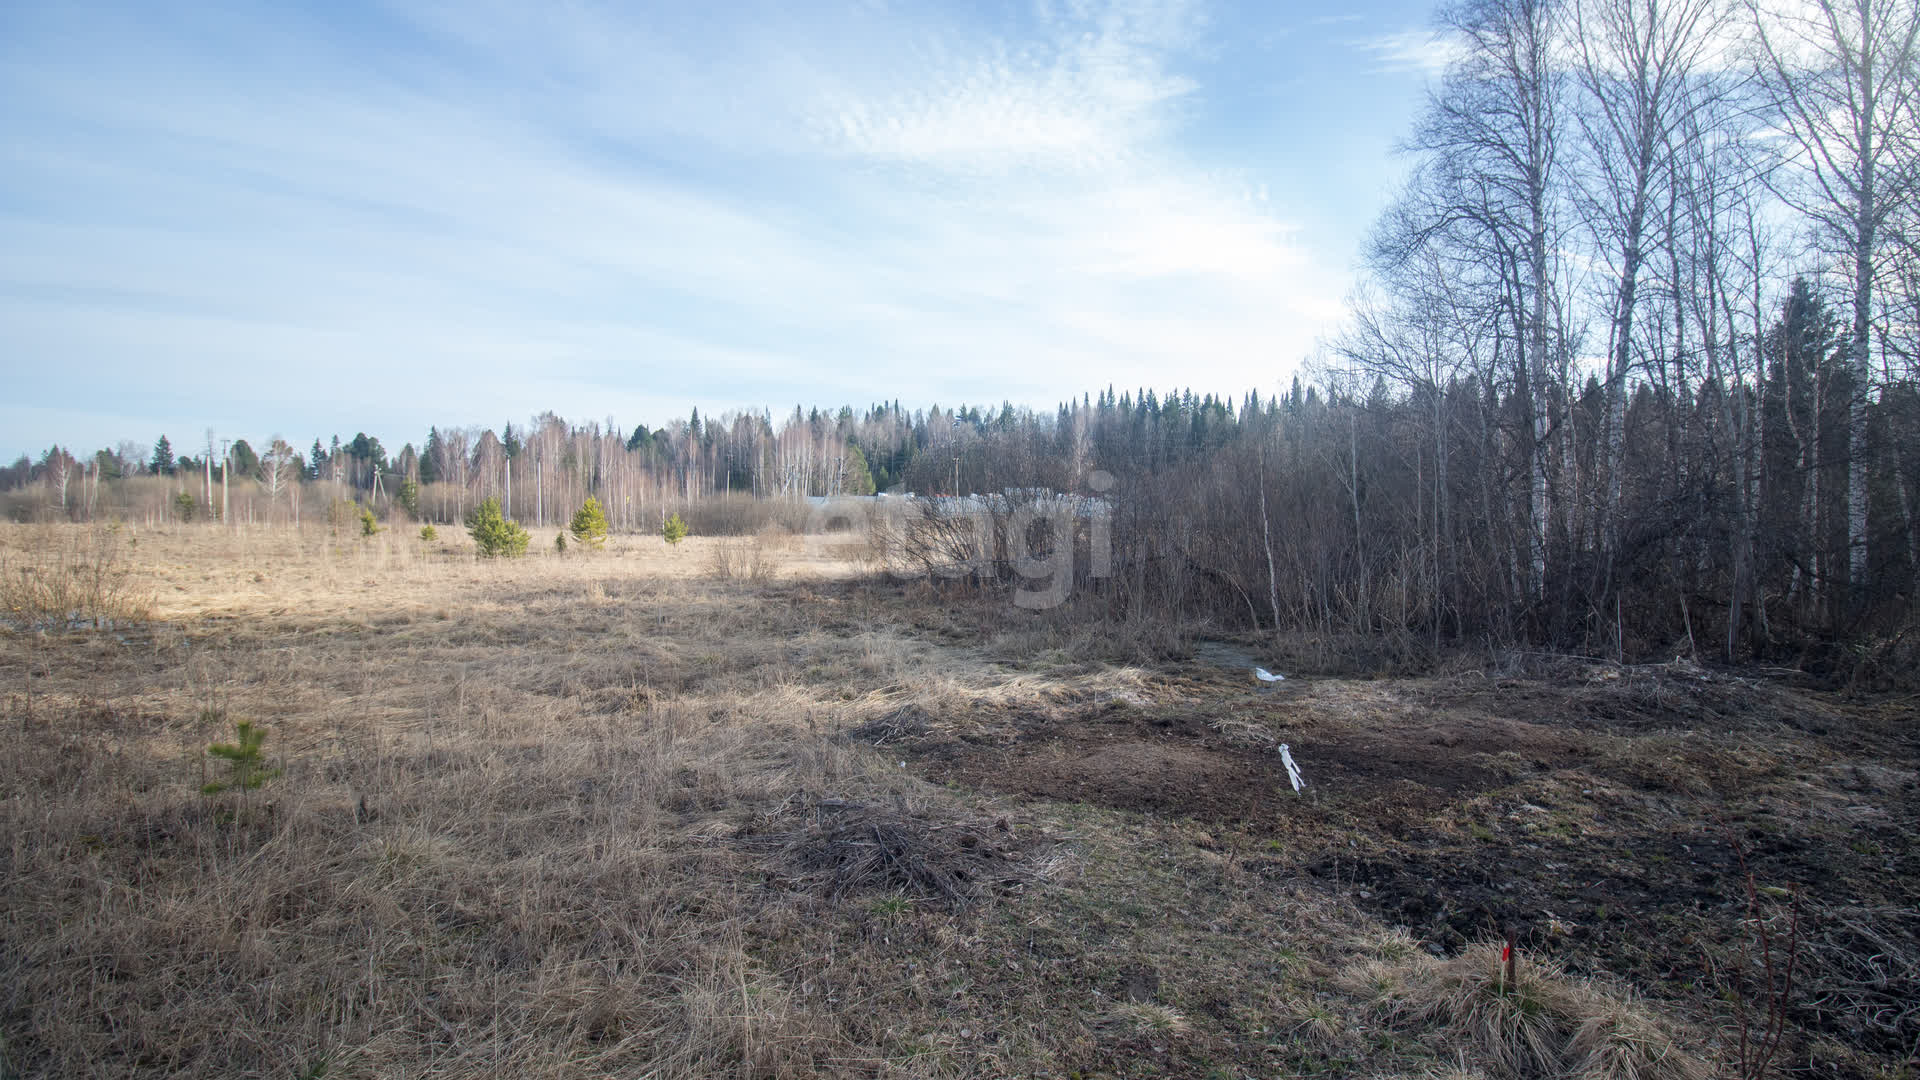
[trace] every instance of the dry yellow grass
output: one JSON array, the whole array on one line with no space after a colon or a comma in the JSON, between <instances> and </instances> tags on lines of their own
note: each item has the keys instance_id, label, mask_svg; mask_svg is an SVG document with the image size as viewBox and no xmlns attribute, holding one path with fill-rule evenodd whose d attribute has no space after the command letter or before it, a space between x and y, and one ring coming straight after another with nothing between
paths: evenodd
<instances>
[{"instance_id":1,"label":"dry yellow grass","mask_svg":"<svg viewBox=\"0 0 1920 1080\"><path fill-rule=\"evenodd\" d=\"M1296 874L1193 843L1187 824L1068 803L1013 803L925 783L887 752L844 736L910 706L962 730L1005 713L1100 701L1146 703L1169 691L1151 668L1101 660L1086 631L1032 621L943 641L941 627L993 618L912 587L857 584L856 568L774 543L759 581L716 577L711 541L613 537L604 553L558 555L540 534L527 560L476 560L461 536L427 544L397 529L370 538L273 529L130 529L132 571L153 621L101 631L0 631L0 826L6 837L0 895L0 1076L633 1077L1267 1075L1284 1067L1429 1074L1455 1064L1454 1044L1390 1038L1392 1031L1445 1032L1446 1016L1371 1006L1376 992L1334 978L1371 954L1411 1000L1433 976L1403 969L1416 945ZM267 756L284 773L254 792L207 797L208 749L244 718L268 729ZM1624 1020L1577 1036L1582 1075L1616 1076L1638 1029ZM0 542L16 555L50 534L10 528Z\"/></svg>"},{"instance_id":2,"label":"dry yellow grass","mask_svg":"<svg viewBox=\"0 0 1920 1080\"><path fill-rule=\"evenodd\" d=\"M1458 1047L1502 1078L1567 1077L1579 1080L1704 1080L1711 1072L1700 1059L1681 1047L1674 1028L1619 990L1567 975L1555 962L1517 957L1512 980L1507 979L1500 945L1479 945L1443 962L1413 950L1390 950L1391 959L1376 959L1356 967L1343 979L1348 990L1370 998L1385 1017L1440 1025Z\"/></svg>"}]
</instances>

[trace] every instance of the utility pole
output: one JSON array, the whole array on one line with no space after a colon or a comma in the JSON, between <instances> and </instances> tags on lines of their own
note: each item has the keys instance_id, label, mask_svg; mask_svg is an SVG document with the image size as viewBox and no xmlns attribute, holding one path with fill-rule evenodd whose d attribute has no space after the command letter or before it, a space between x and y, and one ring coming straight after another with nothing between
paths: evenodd
<instances>
[{"instance_id":1,"label":"utility pole","mask_svg":"<svg viewBox=\"0 0 1920 1080\"><path fill-rule=\"evenodd\" d=\"M222 439L223 466L222 481L222 503L221 515L222 521L230 524L231 520L229 516L229 492L228 479L231 467L231 440Z\"/></svg>"},{"instance_id":2,"label":"utility pole","mask_svg":"<svg viewBox=\"0 0 1920 1080\"><path fill-rule=\"evenodd\" d=\"M205 503L210 513L212 501L211 460L214 450L214 431L209 427L206 431L206 451L204 457L204 493Z\"/></svg>"},{"instance_id":3,"label":"utility pole","mask_svg":"<svg viewBox=\"0 0 1920 1080\"><path fill-rule=\"evenodd\" d=\"M953 459L954 467L953 494L956 499L960 496L960 490L958 478L958 468L960 449L958 433L961 427L962 422L960 409L955 409L951 423L953 438Z\"/></svg>"}]
</instances>

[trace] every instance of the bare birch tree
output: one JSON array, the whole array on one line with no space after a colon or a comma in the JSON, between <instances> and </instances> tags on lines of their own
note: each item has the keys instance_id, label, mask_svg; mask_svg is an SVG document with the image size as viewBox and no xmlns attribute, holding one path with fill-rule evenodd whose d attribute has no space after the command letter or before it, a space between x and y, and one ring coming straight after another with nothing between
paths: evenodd
<instances>
[{"instance_id":1,"label":"bare birch tree","mask_svg":"<svg viewBox=\"0 0 1920 1080\"><path fill-rule=\"evenodd\" d=\"M1668 188L1674 148L1688 120L1714 104L1723 92L1700 74L1722 28L1714 0L1576 0L1575 49L1581 100L1575 114L1583 138L1579 190L1585 224L1597 255L1605 266L1607 331L1601 461L1606 487L1602 516L1608 573L1618 549L1626 386L1634 367L1636 317L1645 262L1663 238L1657 201Z\"/></svg>"},{"instance_id":2,"label":"bare birch tree","mask_svg":"<svg viewBox=\"0 0 1920 1080\"><path fill-rule=\"evenodd\" d=\"M1850 594L1843 609L1851 613L1861 602L1867 574L1867 474L1865 452L1875 290L1889 238L1887 226L1912 200L1919 176L1912 145L1916 117L1916 37L1920 35L1920 7L1910 0L1815 0L1810 4L1749 2L1759 52L1758 75L1797 183L1779 183L1776 193L1811 224L1816 245L1840 262L1851 305L1847 442L1847 581Z\"/></svg>"}]
</instances>

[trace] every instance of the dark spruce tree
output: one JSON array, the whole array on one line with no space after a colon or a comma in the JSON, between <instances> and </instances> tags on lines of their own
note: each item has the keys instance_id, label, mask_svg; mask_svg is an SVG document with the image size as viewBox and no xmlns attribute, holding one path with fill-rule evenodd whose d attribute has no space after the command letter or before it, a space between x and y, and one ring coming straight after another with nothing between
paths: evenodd
<instances>
[{"instance_id":1,"label":"dark spruce tree","mask_svg":"<svg viewBox=\"0 0 1920 1080\"><path fill-rule=\"evenodd\" d=\"M439 481L439 461L443 451L442 443L436 427L430 427L429 435L418 461L419 484L425 486Z\"/></svg>"},{"instance_id":2,"label":"dark spruce tree","mask_svg":"<svg viewBox=\"0 0 1920 1080\"><path fill-rule=\"evenodd\" d=\"M236 477L259 479L260 463L257 454L245 439L239 439L232 444L229 458Z\"/></svg>"},{"instance_id":3,"label":"dark spruce tree","mask_svg":"<svg viewBox=\"0 0 1920 1080\"><path fill-rule=\"evenodd\" d=\"M149 464L150 471L159 475L171 475L175 472L176 466L174 454L167 436L163 434L159 438L155 445L152 458Z\"/></svg>"}]
</instances>

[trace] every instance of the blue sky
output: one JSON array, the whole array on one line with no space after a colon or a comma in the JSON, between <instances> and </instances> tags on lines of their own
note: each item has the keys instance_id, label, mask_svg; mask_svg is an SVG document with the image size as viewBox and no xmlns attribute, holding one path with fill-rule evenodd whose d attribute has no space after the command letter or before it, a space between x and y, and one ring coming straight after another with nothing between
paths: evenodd
<instances>
[{"instance_id":1,"label":"blue sky","mask_svg":"<svg viewBox=\"0 0 1920 1080\"><path fill-rule=\"evenodd\" d=\"M0 403L0 454L38 453L55 441L84 452L126 438L194 446L207 430L256 442L367 430L395 448L436 424L493 426L537 412L656 425L688 411L872 402L1052 404L1106 384L1234 393L1278 388L1339 318L1361 240L1404 168L1391 149L1409 127L1432 69L1428 6L1055 0L940 4L857 2L660 5L429 0L423 2L0 5L0 334L9 391Z\"/></svg>"}]
</instances>

